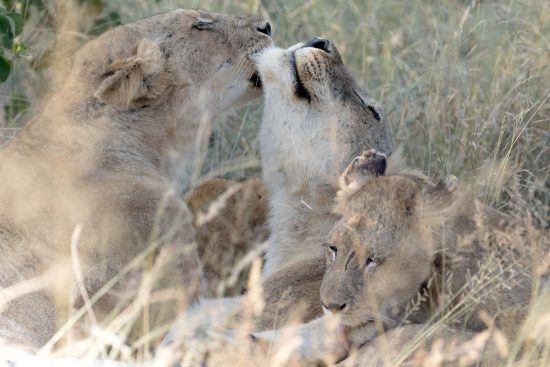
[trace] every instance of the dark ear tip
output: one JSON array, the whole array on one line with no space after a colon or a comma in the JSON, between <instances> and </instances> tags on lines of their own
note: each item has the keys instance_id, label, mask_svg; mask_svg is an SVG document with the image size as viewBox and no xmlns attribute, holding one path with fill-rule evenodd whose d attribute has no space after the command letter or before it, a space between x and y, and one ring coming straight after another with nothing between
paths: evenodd
<instances>
[{"instance_id":1,"label":"dark ear tip","mask_svg":"<svg viewBox=\"0 0 550 367\"><path fill-rule=\"evenodd\" d=\"M360 171L367 172L376 176L384 175L387 167L387 163L386 156L371 149L370 151L364 152L362 156L356 161L356 169Z\"/></svg>"},{"instance_id":2,"label":"dark ear tip","mask_svg":"<svg viewBox=\"0 0 550 367\"><path fill-rule=\"evenodd\" d=\"M384 175L387 167L387 161L385 156L383 155L377 155L374 160L375 167L374 172L377 176Z\"/></svg>"}]
</instances>

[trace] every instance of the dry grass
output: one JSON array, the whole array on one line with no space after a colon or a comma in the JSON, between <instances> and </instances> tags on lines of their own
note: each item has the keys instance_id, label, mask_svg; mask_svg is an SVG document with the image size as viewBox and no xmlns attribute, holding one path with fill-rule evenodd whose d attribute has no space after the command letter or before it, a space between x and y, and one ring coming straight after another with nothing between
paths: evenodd
<instances>
[{"instance_id":1,"label":"dry grass","mask_svg":"<svg viewBox=\"0 0 550 367\"><path fill-rule=\"evenodd\" d=\"M0 143L6 141L32 117L59 83L59 70L65 67L59 55L70 54L71 49L91 37L94 17L117 11L123 23L178 6L234 13L258 13L272 20L276 43L287 46L316 35L332 38L345 61L374 98L380 102L390 123L395 142L410 165L423 170L436 179L451 174L471 183L485 202L518 218L530 218L532 233L549 228L550 204L550 2L542 0L465 1L319 0L209 1L138 1L106 0L100 14L92 5L75 10L85 15L82 22L71 23L71 15L61 18L54 1L45 1L45 7L35 8L23 34L33 57L15 62L15 75L0 88ZM449 348L442 342L415 354L414 364L428 366L477 364L477 348L492 340L501 353L503 366L547 366L550 362L550 303L534 298L528 320L518 331L516 338L506 340L494 326L470 341ZM151 302L161 302L173 295L153 292L150 287L162 266L161 262L152 267L136 300L113 313L105 325L93 327L89 337L57 352L59 356L102 358L144 362L153 356L154 346L168 329L148 330L131 343L126 340L130 327L138 323L146 324L146 312ZM203 175L222 175L227 178L244 178L259 174L257 127L262 113L259 101L247 106L215 130L211 138L208 157L203 166ZM272 365L287 364L283 348L266 360L260 350L252 353L248 346L230 350L231 360L240 365L262 363ZM450 311L432 322L421 336L426 337L447 326L453 315ZM423 338L418 338L400 352L384 359L392 364L404 359ZM483 294L492 286L484 279L471 286ZM197 349L182 359L190 365L196 364ZM85 307L74 318L86 317ZM16 108L22 101L29 109ZM51 53L56 47L64 52Z\"/></svg>"}]
</instances>

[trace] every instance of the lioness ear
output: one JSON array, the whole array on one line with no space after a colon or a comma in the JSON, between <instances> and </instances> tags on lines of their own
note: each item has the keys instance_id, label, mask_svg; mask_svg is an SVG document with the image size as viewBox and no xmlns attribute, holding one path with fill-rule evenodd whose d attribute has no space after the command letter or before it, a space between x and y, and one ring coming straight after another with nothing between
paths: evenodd
<instances>
[{"instance_id":1,"label":"lioness ear","mask_svg":"<svg viewBox=\"0 0 550 367\"><path fill-rule=\"evenodd\" d=\"M384 175L386 170L387 164L386 155L380 153L373 149L363 152L361 156L355 157L351 163L347 167L340 178L340 189L346 189L352 185L361 186L362 183L373 177Z\"/></svg>"},{"instance_id":2,"label":"lioness ear","mask_svg":"<svg viewBox=\"0 0 550 367\"><path fill-rule=\"evenodd\" d=\"M372 98L361 91L356 89L354 91L355 94L359 99L363 107L364 107L369 110L374 118L379 121L382 119L382 114L380 110L380 108L377 102L372 99Z\"/></svg>"},{"instance_id":3,"label":"lioness ear","mask_svg":"<svg viewBox=\"0 0 550 367\"><path fill-rule=\"evenodd\" d=\"M167 86L168 79L160 76L164 68L164 58L158 43L152 40L147 39L143 39L137 47L135 55L130 57L114 61L108 68L103 80L94 94L96 98L105 103L119 107L126 108L139 105L140 100L143 102L154 98L161 94Z\"/></svg>"}]
</instances>

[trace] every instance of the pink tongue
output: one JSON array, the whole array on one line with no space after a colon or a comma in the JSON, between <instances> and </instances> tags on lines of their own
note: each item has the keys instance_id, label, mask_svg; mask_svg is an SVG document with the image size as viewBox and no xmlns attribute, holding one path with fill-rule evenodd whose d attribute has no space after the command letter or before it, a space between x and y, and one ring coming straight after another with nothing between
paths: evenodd
<instances>
[{"instance_id":1,"label":"pink tongue","mask_svg":"<svg viewBox=\"0 0 550 367\"><path fill-rule=\"evenodd\" d=\"M343 345L345 349L349 352L351 348L351 344L348 339L347 336L347 332L351 329L347 326L340 323L337 328L336 333L337 331L337 339L339 343Z\"/></svg>"}]
</instances>

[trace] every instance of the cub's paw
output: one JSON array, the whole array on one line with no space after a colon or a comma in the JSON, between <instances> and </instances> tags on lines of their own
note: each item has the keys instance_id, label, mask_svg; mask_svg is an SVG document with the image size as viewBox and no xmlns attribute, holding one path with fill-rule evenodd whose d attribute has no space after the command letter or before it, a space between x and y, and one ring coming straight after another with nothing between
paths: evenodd
<instances>
[{"instance_id":1,"label":"cub's paw","mask_svg":"<svg viewBox=\"0 0 550 367\"><path fill-rule=\"evenodd\" d=\"M377 337L379 333L379 329L374 322L370 322L361 326L350 329L346 335L346 339L351 349L358 349L370 341Z\"/></svg>"}]
</instances>

